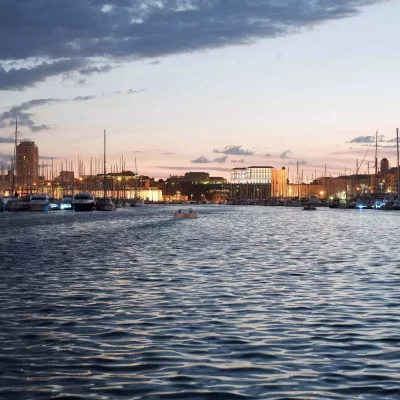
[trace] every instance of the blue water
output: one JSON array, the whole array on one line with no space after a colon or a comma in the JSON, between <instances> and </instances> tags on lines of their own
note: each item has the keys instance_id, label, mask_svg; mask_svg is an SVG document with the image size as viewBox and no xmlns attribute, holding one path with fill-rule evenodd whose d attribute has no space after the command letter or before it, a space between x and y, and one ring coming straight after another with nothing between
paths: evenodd
<instances>
[{"instance_id":1,"label":"blue water","mask_svg":"<svg viewBox=\"0 0 400 400\"><path fill-rule=\"evenodd\" d=\"M199 220L173 220L172 207L147 206L107 212L0 213L0 399L9 399L400 399L400 230L400 212L319 209L315 212L304 212L298 208L205 206L197 207Z\"/></svg>"}]
</instances>

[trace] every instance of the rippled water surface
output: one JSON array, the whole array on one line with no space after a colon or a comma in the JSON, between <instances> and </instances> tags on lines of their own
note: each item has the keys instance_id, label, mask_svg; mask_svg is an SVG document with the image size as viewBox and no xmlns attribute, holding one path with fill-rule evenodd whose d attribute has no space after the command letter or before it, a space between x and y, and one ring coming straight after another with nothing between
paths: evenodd
<instances>
[{"instance_id":1,"label":"rippled water surface","mask_svg":"<svg viewBox=\"0 0 400 400\"><path fill-rule=\"evenodd\" d=\"M172 207L146 206L107 213L54 212L50 213L0 213L0 399L76 398L82 399L400 399L400 232L400 212L319 209L315 212L279 207L198 206L199 220L173 220Z\"/></svg>"}]
</instances>

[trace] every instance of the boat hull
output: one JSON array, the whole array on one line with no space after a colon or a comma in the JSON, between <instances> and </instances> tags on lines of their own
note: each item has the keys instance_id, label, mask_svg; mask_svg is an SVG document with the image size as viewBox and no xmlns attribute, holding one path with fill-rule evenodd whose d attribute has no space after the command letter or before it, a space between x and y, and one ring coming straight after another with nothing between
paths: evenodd
<instances>
[{"instance_id":1,"label":"boat hull","mask_svg":"<svg viewBox=\"0 0 400 400\"><path fill-rule=\"evenodd\" d=\"M94 211L96 208L96 206L94 202L87 202L85 203L75 202L73 206L75 211L79 212L83 212Z\"/></svg>"},{"instance_id":2,"label":"boat hull","mask_svg":"<svg viewBox=\"0 0 400 400\"><path fill-rule=\"evenodd\" d=\"M6 207L5 205L7 211L13 211L11 212L18 211L28 211L29 209L29 203L27 202L11 200L9 200L8 202L7 200Z\"/></svg>"},{"instance_id":3,"label":"boat hull","mask_svg":"<svg viewBox=\"0 0 400 400\"><path fill-rule=\"evenodd\" d=\"M198 218L197 213L190 213L180 212L175 212L174 214L174 218L179 219L196 219Z\"/></svg>"},{"instance_id":4,"label":"boat hull","mask_svg":"<svg viewBox=\"0 0 400 400\"><path fill-rule=\"evenodd\" d=\"M41 211L45 212L49 211L50 207L50 205L45 203L30 203L29 208L30 211Z\"/></svg>"},{"instance_id":5,"label":"boat hull","mask_svg":"<svg viewBox=\"0 0 400 400\"><path fill-rule=\"evenodd\" d=\"M96 206L96 210L99 211L115 211L116 208L114 204L97 204Z\"/></svg>"}]
</instances>

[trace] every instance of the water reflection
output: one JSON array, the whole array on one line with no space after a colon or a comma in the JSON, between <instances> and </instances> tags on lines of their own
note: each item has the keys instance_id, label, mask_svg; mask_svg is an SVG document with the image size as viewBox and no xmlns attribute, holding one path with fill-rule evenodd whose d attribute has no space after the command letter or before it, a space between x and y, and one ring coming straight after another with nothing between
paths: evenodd
<instances>
[{"instance_id":1,"label":"water reflection","mask_svg":"<svg viewBox=\"0 0 400 400\"><path fill-rule=\"evenodd\" d=\"M48 398L53 396L101 399L112 398L146 399L325 398L359 399L398 398L400 359L397 310L400 300L399 278L398 225L400 214L370 211L361 213L354 210L321 210L309 214L296 209L257 207L199 207L199 220L176 221L172 217L172 208L155 206L120 210L114 213L71 213L23 214L1 213L0 282L0 398Z\"/></svg>"}]
</instances>

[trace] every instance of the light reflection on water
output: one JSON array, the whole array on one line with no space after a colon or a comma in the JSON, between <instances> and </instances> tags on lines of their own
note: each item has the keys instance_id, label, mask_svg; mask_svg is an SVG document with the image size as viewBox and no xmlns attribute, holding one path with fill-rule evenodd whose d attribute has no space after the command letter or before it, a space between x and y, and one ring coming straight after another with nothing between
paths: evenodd
<instances>
[{"instance_id":1,"label":"light reflection on water","mask_svg":"<svg viewBox=\"0 0 400 400\"><path fill-rule=\"evenodd\" d=\"M0 213L0 398L48 398L52 396L98 399L118 398L141 399L230 399L240 398L357 399L399 398L400 389L399 282L399 212L319 209L316 213L281 207L242 207L198 206L199 219L178 221L172 218L172 207L149 206L110 213Z\"/></svg>"}]
</instances>

